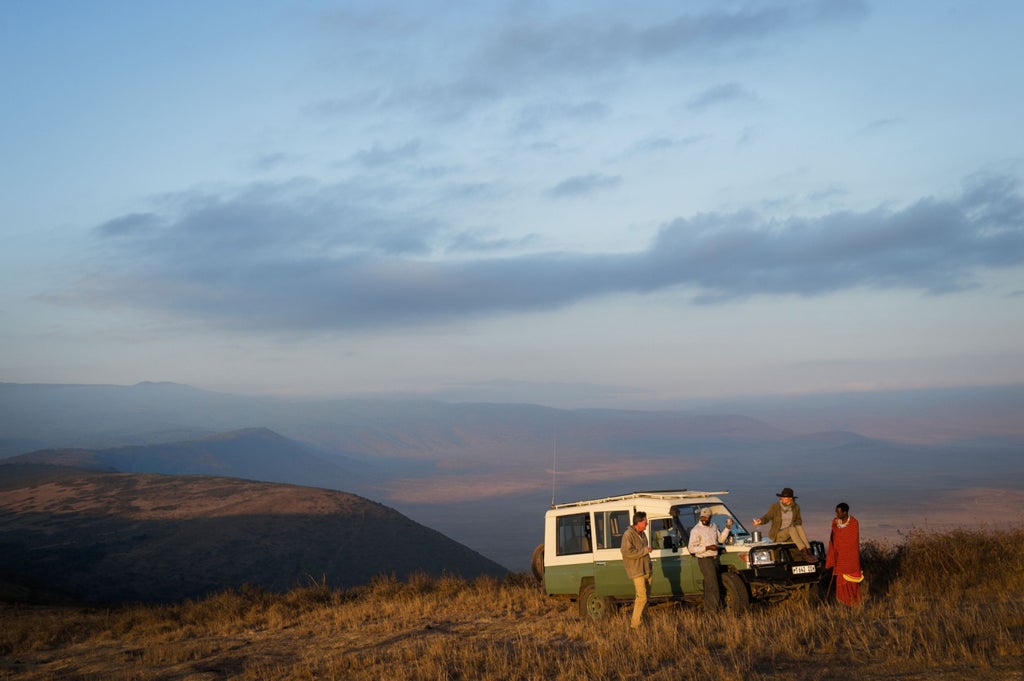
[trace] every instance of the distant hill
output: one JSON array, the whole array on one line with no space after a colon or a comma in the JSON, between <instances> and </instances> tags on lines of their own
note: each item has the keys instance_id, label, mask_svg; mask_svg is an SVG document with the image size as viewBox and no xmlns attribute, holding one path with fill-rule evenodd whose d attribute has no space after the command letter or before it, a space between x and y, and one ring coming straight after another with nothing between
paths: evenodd
<instances>
[{"instance_id":1,"label":"distant hill","mask_svg":"<svg viewBox=\"0 0 1024 681\"><path fill-rule=\"evenodd\" d=\"M502 463L528 456L549 454L556 439L561 452L608 456L662 456L682 448L737 451L766 444L779 444L796 436L828 432L833 440L866 435L856 424L871 424L871 433L890 432L899 440L938 443L996 438L1024 443L1024 386L890 393L863 393L838 396L788 397L695 405L685 410L641 411L601 409L566 410L527 404L448 403L428 400L291 399L246 397L217 393L173 383L141 383L133 386L20 384L0 383L0 458L42 449L98 449L199 440L214 434L262 427L309 447L313 455L342 464L362 461L405 474L411 468L429 469L438 462L447 467L468 459L475 465ZM813 444L796 442L798 448Z\"/></svg>"},{"instance_id":2,"label":"distant hill","mask_svg":"<svg viewBox=\"0 0 1024 681\"><path fill-rule=\"evenodd\" d=\"M164 383L142 383L132 386L98 385L0 383L0 433L5 437L43 442L32 448L73 446L99 448L127 444L140 444L192 439L213 433L264 425L265 421L249 420L260 400L198 390L184 385Z\"/></svg>"},{"instance_id":3,"label":"distant hill","mask_svg":"<svg viewBox=\"0 0 1024 681\"><path fill-rule=\"evenodd\" d=\"M466 547L382 505L355 495L331 490L220 477L129 474L29 464L0 464L0 581L53 590L92 602L141 601L173 601L248 584L279 592L319 580L338 587L366 583L377 575L454 574L469 577L504 574L506 569Z\"/></svg>"},{"instance_id":4,"label":"distant hill","mask_svg":"<svg viewBox=\"0 0 1024 681\"><path fill-rule=\"evenodd\" d=\"M48 464L125 472L156 473L179 475L215 475L271 482L280 482L338 489L352 486L360 477L366 465L350 462L345 467L338 456L329 461L316 455L311 447L293 441L265 428L252 428L212 435L196 440L100 449L46 449L8 458L3 462Z\"/></svg>"},{"instance_id":5,"label":"distant hill","mask_svg":"<svg viewBox=\"0 0 1024 681\"><path fill-rule=\"evenodd\" d=\"M46 447L47 443L41 440L22 438L13 438L0 436L0 459L25 452L29 452Z\"/></svg>"},{"instance_id":6,"label":"distant hill","mask_svg":"<svg viewBox=\"0 0 1024 681\"><path fill-rule=\"evenodd\" d=\"M0 383L0 458L41 449L104 449L131 444L151 444L196 439L216 433L260 426L342 457L430 461L453 451L470 450L497 459L522 448L549 451L553 434L561 440L605 443L604 434L617 435L616 430L654 426L671 434L753 440L778 438L783 432L800 433L846 430L870 436L919 441L960 440L991 435L1016 438L1024 436L1024 386L800 396L781 396L701 403L669 411L568 410L513 403L457 403L423 399L272 398L224 394L173 383L141 383L131 386Z\"/></svg>"},{"instance_id":7,"label":"distant hill","mask_svg":"<svg viewBox=\"0 0 1024 681\"><path fill-rule=\"evenodd\" d=\"M453 446L469 445L479 432L488 433L495 445L502 437L550 443L551 434L654 420L689 419L689 430L714 424L716 435L723 435L731 414L747 417L747 423L797 433L845 430L876 438L929 443L985 437L1024 439L1024 385L896 391L886 391L694 401L661 410L557 409L528 404L455 403L420 399L292 399L230 395L179 384L143 382L132 386L0 383L0 457L43 448L103 448L133 444L153 444L195 439L215 433L259 426L346 456L357 453L393 457L430 457Z\"/></svg>"}]
</instances>

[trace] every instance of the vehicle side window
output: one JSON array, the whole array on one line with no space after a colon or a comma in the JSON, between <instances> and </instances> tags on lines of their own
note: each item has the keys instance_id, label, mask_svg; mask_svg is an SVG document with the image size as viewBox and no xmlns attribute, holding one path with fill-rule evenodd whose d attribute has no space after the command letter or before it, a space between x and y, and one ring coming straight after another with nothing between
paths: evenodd
<instances>
[{"instance_id":1,"label":"vehicle side window","mask_svg":"<svg viewBox=\"0 0 1024 681\"><path fill-rule=\"evenodd\" d=\"M597 549L620 548L623 534L629 526L630 514L628 510L608 511L595 513Z\"/></svg>"},{"instance_id":2,"label":"vehicle side window","mask_svg":"<svg viewBox=\"0 0 1024 681\"><path fill-rule=\"evenodd\" d=\"M556 517L557 542L556 555L571 555L591 552L589 513L574 514Z\"/></svg>"},{"instance_id":3,"label":"vehicle side window","mask_svg":"<svg viewBox=\"0 0 1024 681\"><path fill-rule=\"evenodd\" d=\"M652 549L667 549L676 548L680 547L679 538L681 535L680 529L675 526L671 518L656 518L650 521L650 528L652 540L651 545Z\"/></svg>"}]
</instances>

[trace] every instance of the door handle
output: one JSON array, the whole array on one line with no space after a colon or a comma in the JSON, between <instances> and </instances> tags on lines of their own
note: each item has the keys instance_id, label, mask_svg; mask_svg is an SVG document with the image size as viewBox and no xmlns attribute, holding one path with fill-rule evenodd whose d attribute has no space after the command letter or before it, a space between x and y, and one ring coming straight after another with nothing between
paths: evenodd
<instances>
[{"instance_id":1,"label":"door handle","mask_svg":"<svg viewBox=\"0 0 1024 681\"><path fill-rule=\"evenodd\" d=\"M606 565L606 561L596 561L595 564L599 566L604 566Z\"/></svg>"}]
</instances>

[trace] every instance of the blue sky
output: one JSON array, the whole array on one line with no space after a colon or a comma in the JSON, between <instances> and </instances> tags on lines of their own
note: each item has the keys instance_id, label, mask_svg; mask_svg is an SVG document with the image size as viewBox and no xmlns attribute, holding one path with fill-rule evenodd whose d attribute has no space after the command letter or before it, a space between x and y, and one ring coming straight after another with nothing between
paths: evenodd
<instances>
[{"instance_id":1,"label":"blue sky","mask_svg":"<svg viewBox=\"0 0 1024 681\"><path fill-rule=\"evenodd\" d=\"M38 2L0 4L2 239L0 254L0 381L123 384L163 379L226 392L286 395L417 395L577 406L653 407L691 398L1024 383L1024 94L1020 74L1024 5L1016 2L649 2L640 8L615 2Z\"/></svg>"}]
</instances>

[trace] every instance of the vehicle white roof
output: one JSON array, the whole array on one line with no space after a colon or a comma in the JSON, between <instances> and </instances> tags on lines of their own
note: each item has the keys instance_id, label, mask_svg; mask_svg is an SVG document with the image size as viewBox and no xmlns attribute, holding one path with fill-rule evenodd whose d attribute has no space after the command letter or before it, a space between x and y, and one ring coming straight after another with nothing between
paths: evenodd
<instances>
[{"instance_id":1,"label":"vehicle white roof","mask_svg":"<svg viewBox=\"0 0 1024 681\"><path fill-rule=\"evenodd\" d=\"M586 500L557 504L553 504L550 508L555 509L588 506L611 502L635 499L648 499L680 501L704 499L728 494L728 491L707 491L685 490L675 490L673 491L639 491L621 495L590 500Z\"/></svg>"}]
</instances>

